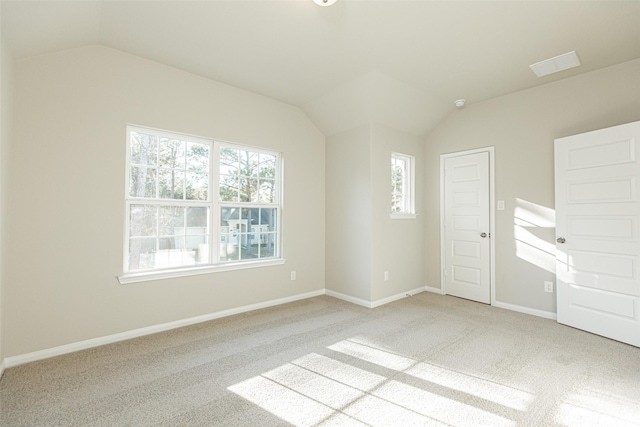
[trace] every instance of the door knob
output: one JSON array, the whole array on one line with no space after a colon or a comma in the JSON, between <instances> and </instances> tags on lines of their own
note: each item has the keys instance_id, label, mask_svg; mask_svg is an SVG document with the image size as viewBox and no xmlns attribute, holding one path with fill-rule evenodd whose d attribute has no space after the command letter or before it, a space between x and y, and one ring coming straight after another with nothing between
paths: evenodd
<instances>
[{"instance_id":1,"label":"door knob","mask_svg":"<svg viewBox=\"0 0 640 427\"><path fill-rule=\"evenodd\" d=\"M565 243L566 241L567 240L563 237L559 237L558 239L557 237L557 242L561 244Z\"/></svg>"},{"instance_id":2,"label":"door knob","mask_svg":"<svg viewBox=\"0 0 640 427\"><path fill-rule=\"evenodd\" d=\"M483 232L479 235L483 238L486 238L487 237L487 233Z\"/></svg>"}]
</instances>

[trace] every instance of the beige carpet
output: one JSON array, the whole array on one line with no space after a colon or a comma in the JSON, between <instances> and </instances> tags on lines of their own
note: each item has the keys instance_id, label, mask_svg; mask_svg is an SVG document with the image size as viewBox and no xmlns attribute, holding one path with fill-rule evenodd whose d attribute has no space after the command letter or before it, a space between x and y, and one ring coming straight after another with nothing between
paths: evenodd
<instances>
[{"instance_id":1,"label":"beige carpet","mask_svg":"<svg viewBox=\"0 0 640 427\"><path fill-rule=\"evenodd\" d=\"M517 425L616 426L640 425L640 349L538 318L450 297L424 293L374 309L367 309L328 297L319 297L197 325L8 369L0 383L0 426L193 426L358 425L405 426L412 425L489 426Z\"/></svg>"}]
</instances>

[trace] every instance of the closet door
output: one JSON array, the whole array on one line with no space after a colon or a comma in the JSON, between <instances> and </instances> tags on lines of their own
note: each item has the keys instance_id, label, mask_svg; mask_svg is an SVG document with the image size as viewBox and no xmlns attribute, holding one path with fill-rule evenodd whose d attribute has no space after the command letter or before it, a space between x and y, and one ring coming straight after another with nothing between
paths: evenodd
<instances>
[{"instance_id":1,"label":"closet door","mask_svg":"<svg viewBox=\"0 0 640 427\"><path fill-rule=\"evenodd\" d=\"M443 291L447 294L487 304L491 303L490 200L489 169L489 152L485 151L471 154L451 155L443 159L444 195L443 242Z\"/></svg>"}]
</instances>

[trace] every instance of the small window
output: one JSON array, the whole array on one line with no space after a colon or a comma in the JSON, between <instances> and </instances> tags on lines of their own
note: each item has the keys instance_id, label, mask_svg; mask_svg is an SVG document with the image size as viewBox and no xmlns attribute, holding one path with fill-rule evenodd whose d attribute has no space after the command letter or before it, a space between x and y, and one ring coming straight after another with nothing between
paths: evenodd
<instances>
[{"instance_id":1,"label":"small window","mask_svg":"<svg viewBox=\"0 0 640 427\"><path fill-rule=\"evenodd\" d=\"M414 157L408 155L397 153L392 153L391 160L391 218L415 218L414 189Z\"/></svg>"},{"instance_id":2,"label":"small window","mask_svg":"<svg viewBox=\"0 0 640 427\"><path fill-rule=\"evenodd\" d=\"M280 154L274 152L151 129L127 126L127 139L126 229L124 271L126 275L199 267L209 267L280 258Z\"/></svg>"}]
</instances>

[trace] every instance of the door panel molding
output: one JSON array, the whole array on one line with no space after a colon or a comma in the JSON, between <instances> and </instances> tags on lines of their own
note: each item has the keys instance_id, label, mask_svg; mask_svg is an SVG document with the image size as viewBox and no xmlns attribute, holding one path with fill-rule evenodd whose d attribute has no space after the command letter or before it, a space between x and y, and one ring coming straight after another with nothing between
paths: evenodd
<instances>
[{"instance_id":1,"label":"door panel molding","mask_svg":"<svg viewBox=\"0 0 640 427\"><path fill-rule=\"evenodd\" d=\"M463 156L480 153L488 153L489 189L489 254L490 305L496 305L495 278L495 165L495 146L474 149L440 155L440 246L441 268L440 274L441 280L441 290L442 294L446 294L445 266L446 257L447 237L445 227L445 217L446 213L445 200L445 161L450 158ZM474 179L478 173L477 168L471 167L463 167L457 166L454 178L456 182L462 182ZM457 201L463 206L477 205L471 202L470 193L459 193ZM457 255L474 257L475 250L468 246ZM462 242L457 242L459 247ZM468 244L473 242L463 242Z\"/></svg>"}]
</instances>

